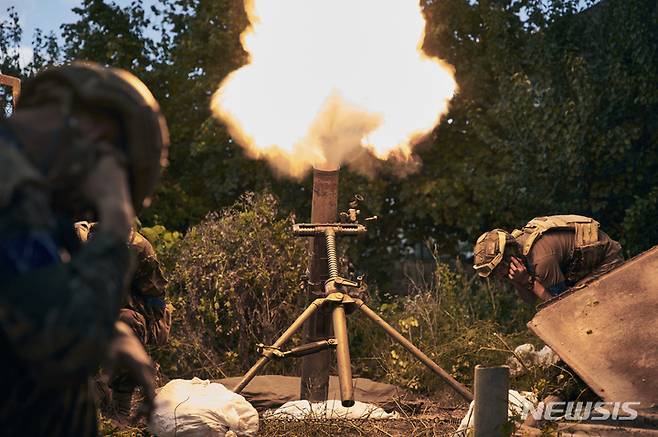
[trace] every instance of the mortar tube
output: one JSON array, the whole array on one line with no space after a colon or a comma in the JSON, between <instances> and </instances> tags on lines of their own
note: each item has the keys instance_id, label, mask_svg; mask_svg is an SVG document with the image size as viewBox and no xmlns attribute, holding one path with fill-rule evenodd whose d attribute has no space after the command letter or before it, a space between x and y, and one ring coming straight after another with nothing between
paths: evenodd
<instances>
[{"instance_id":1,"label":"mortar tube","mask_svg":"<svg viewBox=\"0 0 658 437\"><path fill-rule=\"evenodd\" d=\"M332 223L337 221L338 186L339 180L339 169L325 169L313 168L313 187L311 217L311 223ZM327 400L328 394L329 376L332 354L330 350L327 350L303 357L301 365L300 398L314 402L321 402ZM312 293L324 293L323 285L329 276L327 261L326 246L324 236L309 238L309 257L308 272L309 282L315 289L310 290L308 299L313 301L317 296ZM322 308L311 317L307 323L305 334L305 342L309 343L326 339L332 336L332 326L331 315L327 308Z\"/></svg>"}]
</instances>

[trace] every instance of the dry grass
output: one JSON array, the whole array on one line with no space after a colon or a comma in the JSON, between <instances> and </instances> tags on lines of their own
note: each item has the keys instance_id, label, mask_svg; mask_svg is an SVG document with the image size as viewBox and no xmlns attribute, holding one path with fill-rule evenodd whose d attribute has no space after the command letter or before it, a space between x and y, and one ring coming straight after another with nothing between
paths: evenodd
<instances>
[{"instance_id":1,"label":"dry grass","mask_svg":"<svg viewBox=\"0 0 658 437\"><path fill-rule=\"evenodd\" d=\"M260 431L259 435L272 437L312 436L316 437L341 436L410 436L419 437L448 436L454 434L462 418L468 410L468 405L446 388L433 393L432 399L423 399L412 404L400 403L396 409L400 418L392 419L334 419L328 420L320 418L290 419L284 419L266 418L261 420Z\"/></svg>"},{"instance_id":2,"label":"dry grass","mask_svg":"<svg viewBox=\"0 0 658 437\"><path fill-rule=\"evenodd\" d=\"M401 404L398 410L399 418L395 419L324 419L320 418L290 419L261 418L259 436L270 437L301 437L311 436L315 437L344 436L380 436L385 437L396 436L422 437L449 436L454 434L462 418L466 413L468 407L466 403L445 407L455 403L455 398L446 392L439 392L436 396L434 401L423 400L421 407L413 412ZM101 435L116 437L147 437L153 435L148 432L144 420L137 424L129 425L120 423L110 418L100 415Z\"/></svg>"},{"instance_id":3,"label":"dry grass","mask_svg":"<svg viewBox=\"0 0 658 437\"><path fill-rule=\"evenodd\" d=\"M344 436L390 436L421 437L448 436L454 434L460 420L432 417L408 417L400 419L378 420L350 420L344 419L322 420L318 419L298 420L286 420L266 419L261 422L259 435L270 437L304 437L308 436L327 437L339 435ZM101 425L101 435L116 437L147 437L152 435L144 428L120 426L108 419L104 419Z\"/></svg>"},{"instance_id":4,"label":"dry grass","mask_svg":"<svg viewBox=\"0 0 658 437\"><path fill-rule=\"evenodd\" d=\"M322 420L317 419L297 420L283 420L267 419L262 421L260 435L271 437L282 437L305 436L329 437L338 435L345 436L412 436L417 437L446 436L453 434L459 424L459 420L449 419L444 419L440 417L415 417L411 416L399 419L375 420L350 420L344 419Z\"/></svg>"}]
</instances>

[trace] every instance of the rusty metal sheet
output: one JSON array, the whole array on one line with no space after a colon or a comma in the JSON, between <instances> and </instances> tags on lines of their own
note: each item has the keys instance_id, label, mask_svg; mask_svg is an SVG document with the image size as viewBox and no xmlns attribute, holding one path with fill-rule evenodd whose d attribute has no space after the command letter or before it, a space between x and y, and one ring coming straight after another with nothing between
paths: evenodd
<instances>
[{"instance_id":1,"label":"rusty metal sheet","mask_svg":"<svg viewBox=\"0 0 658 437\"><path fill-rule=\"evenodd\" d=\"M605 401L642 402L642 407L658 403L658 245L580 289L572 290L545 305L528 324L531 330L548 345Z\"/></svg>"}]
</instances>

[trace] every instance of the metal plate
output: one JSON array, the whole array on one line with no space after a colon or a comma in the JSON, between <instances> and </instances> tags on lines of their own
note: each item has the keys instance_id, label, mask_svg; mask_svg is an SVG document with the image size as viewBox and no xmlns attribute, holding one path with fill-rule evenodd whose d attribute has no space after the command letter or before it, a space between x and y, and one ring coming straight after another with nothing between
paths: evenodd
<instances>
[{"instance_id":1,"label":"metal plate","mask_svg":"<svg viewBox=\"0 0 658 437\"><path fill-rule=\"evenodd\" d=\"M643 407L658 403L658 245L580 289L569 291L559 298L546 304L528 324L531 330L548 345L605 401L642 402Z\"/></svg>"}]
</instances>

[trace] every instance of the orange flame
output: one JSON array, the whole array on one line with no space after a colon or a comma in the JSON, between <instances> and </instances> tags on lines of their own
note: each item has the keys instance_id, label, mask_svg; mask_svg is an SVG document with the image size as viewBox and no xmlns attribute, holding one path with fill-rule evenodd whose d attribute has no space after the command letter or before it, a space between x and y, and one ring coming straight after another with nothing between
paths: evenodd
<instances>
[{"instance_id":1,"label":"orange flame","mask_svg":"<svg viewBox=\"0 0 658 437\"><path fill-rule=\"evenodd\" d=\"M295 177L302 176L310 167L333 168L349 161L362 146L383 160L396 149L403 156L410 156L412 145L433 129L447 111L448 104L456 90L453 67L443 61L424 55L421 49L425 25L419 5L411 0L245 0L245 6L251 25L241 35L243 47L250 55L250 62L226 77L213 97L211 105L214 114L225 122L232 137L255 157L267 157L278 171Z\"/></svg>"}]
</instances>

